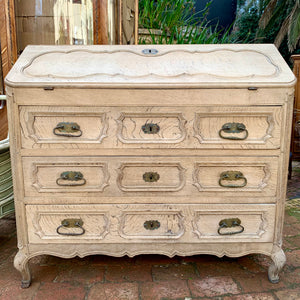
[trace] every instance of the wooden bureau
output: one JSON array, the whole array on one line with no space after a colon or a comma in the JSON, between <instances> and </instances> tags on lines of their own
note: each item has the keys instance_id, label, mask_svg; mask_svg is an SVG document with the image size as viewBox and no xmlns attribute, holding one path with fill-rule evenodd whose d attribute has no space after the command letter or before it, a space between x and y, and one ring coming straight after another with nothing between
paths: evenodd
<instances>
[{"instance_id":1,"label":"wooden bureau","mask_svg":"<svg viewBox=\"0 0 300 300\"><path fill-rule=\"evenodd\" d=\"M270 256L273 260L268 273L271 283L279 280L278 274L285 262L285 255L282 249L282 233L292 117L295 77L273 45L167 45L141 46L28 46L6 78L8 102L10 137L19 251L15 258L15 267L22 273L22 287L29 287L31 279L28 263L30 258L43 254L55 255L65 258L95 254L103 254L115 256L146 254L182 255L207 254L236 257L252 253L260 253Z\"/></svg>"}]
</instances>

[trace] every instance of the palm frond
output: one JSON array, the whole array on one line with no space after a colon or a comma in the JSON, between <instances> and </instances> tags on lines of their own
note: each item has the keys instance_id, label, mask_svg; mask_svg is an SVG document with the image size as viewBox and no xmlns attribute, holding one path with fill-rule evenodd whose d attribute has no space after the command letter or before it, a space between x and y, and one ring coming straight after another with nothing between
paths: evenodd
<instances>
[{"instance_id":1,"label":"palm frond","mask_svg":"<svg viewBox=\"0 0 300 300\"><path fill-rule=\"evenodd\" d=\"M300 4L298 4L300 1L300 0L298 0L293 9L291 13L289 18L288 37L288 47L291 52L295 49L300 39Z\"/></svg>"},{"instance_id":2,"label":"palm frond","mask_svg":"<svg viewBox=\"0 0 300 300\"><path fill-rule=\"evenodd\" d=\"M268 4L264 10L264 11L259 21L259 26L261 29L265 29L267 25L272 17L276 6L278 2L278 0L271 0Z\"/></svg>"},{"instance_id":3,"label":"palm frond","mask_svg":"<svg viewBox=\"0 0 300 300\"><path fill-rule=\"evenodd\" d=\"M280 20L282 13L282 11L286 9L286 5L288 0L281 0L283 1L278 0L278 4L275 8L272 15L269 20L264 29L258 27L256 34L255 40L258 41L265 36L266 32L270 32L278 22Z\"/></svg>"},{"instance_id":4,"label":"palm frond","mask_svg":"<svg viewBox=\"0 0 300 300\"><path fill-rule=\"evenodd\" d=\"M283 22L279 31L275 39L274 43L277 48L279 48L285 36L287 35L289 26L289 23L290 13Z\"/></svg>"}]
</instances>

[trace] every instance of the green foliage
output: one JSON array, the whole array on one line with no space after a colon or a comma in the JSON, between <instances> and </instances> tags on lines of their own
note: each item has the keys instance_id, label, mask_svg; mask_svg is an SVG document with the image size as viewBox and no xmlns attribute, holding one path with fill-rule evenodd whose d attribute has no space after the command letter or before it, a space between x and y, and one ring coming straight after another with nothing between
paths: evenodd
<instances>
[{"instance_id":1,"label":"green foliage","mask_svg":"<svg viewBox=\"0 0 300 300\"><path fill-rule=\"evenodd\" d=\"M148 38L141 35L139 39L140 44L150 43L153 44L170 44L174 43L179 44L205 44L228 43L232 43L237 42L237 39L230 34L230 27L225 31L220 30L218 26L212 27L207 20L208 13L211 2L208 3L203 11L195 14L195 2L192 0L139 0L139 27L146 29L149 36ZM156 32L152 30L156 28ZM160 34L156 34L158 30Z\"/></svg>"},{"instance_id":2,"label":"green foliage","mask_svg":"<svg viewBox=\"0 0 300 300\"><path fill-rule=\"evenodd\" d=\"M254 6L252 7L251 7L245 12L240 13L240 14L236 20L233 32L233 35L235 38L243 40L246 43L254 43L255 41L256 33L258 26L258 22L260 17L259 15L258 8Z\"/></svg>"},{"instance_id":3,"label":"green foliage","mask_svg":"<svg viewBox=\"0 0 300 300\"><path fill-rule=\"evenodd\" d=\"M236 38L242 39L249 43L274 43L277 47L288 63L291 54L296 53L300 53L300 47L299 43L300 35L300 0L238 0L239 11L234 28L234 34Z\"/></svg>"}]
</instances>

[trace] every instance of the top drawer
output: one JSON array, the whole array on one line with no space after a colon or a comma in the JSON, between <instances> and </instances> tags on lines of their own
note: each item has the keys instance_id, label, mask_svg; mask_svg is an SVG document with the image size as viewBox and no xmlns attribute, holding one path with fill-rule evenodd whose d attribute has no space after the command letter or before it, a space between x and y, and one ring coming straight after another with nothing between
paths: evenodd
<instances>
[{"instance_id":1,"label":"top drawer","mask_svg":"<svg viewBox=\"0 0 300 300\"><path fill-rule=\"evenodd\" d=\"M257 106L181 107L75 107L20 106L21 139L22 147L27 149L40 148L141 148L224 149L280 149L280 137L283 114L283 106Z\"/></svg>"}]
</instances>

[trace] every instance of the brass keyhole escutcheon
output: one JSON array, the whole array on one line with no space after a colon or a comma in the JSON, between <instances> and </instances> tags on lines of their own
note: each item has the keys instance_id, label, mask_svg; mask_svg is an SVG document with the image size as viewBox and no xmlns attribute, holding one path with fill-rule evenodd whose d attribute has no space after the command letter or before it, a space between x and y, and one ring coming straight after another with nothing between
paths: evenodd
<instances>
[{"instance_id":1,"label":"brass keyhole escutcheon","mask_svg":"<svg viewBox=\"0 0 300 300\"><path fill-rule=\"evenodd\" d=\"M155 134L159 132L160 130L160 128L158 124L151 123L147 123L142 126L142 131L146 134Z\"/></svg>"},{"instance_id":2,"label":"brass keyhole escutcheon","mask_svg":"<svg viewBox=\"0 0 300 300\"><path fill-rule=\"evenodd\" d=\"M157 172L147 172L143 174L143 180L146 182L157 182L159 180L160 176Z\"/></svg>"},{"instance_id":3,"label":"brass keyhole escutcheon","mask_svg":"<svg viewBox=\"0 0 300 300\"><path fill-rule=\"evenodd\" d=\"M154 230L159 228L160 226L160 222L157 220L147 220L149 221L145 221L144 224L144 228L148 230Z\"/></svg>"},{"instance_id":4,"label":"brass keyhole escutcheon","mask_svg":"<svg viewBox=\"0 0 300 300\"><path fill-rule=\"evenodd\" d=\"M146 49L143 49L142 52L143 54L147 55L151 54L149 55L154 55L158 53L158 50L153 48L152 49L150 48Z\"/></svg>"}]
</instances>

